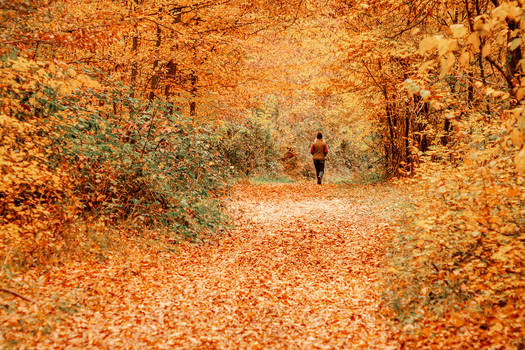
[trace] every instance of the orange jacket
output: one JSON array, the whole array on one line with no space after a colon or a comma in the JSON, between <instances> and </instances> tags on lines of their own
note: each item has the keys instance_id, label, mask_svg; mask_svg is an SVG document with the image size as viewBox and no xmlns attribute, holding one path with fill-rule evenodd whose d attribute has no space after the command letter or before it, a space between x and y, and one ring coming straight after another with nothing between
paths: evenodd
<instances>
[{"instance_id":1,"label":"orange jacket","mask_svg":"<svg viewBox=\"0 0 525 350\"><path fill-rule=\"evenodd\" d=\"M326 143L321 139L317 139L312 145L310 149L310 153L313 155L313 159L316 160L325 160L326 156L328 153L328 148Z\"/></svg>"}]
</instances>

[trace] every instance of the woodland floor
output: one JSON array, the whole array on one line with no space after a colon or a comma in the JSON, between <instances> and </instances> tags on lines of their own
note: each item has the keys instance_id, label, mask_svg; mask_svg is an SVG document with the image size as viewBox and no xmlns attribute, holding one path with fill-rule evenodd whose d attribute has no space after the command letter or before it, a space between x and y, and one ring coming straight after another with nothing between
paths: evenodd
<instances>
[{"instance_id":1,"label":"woodland floor","mask_svg":"<svg viewBox=\"0 0 525 350\"><path fill-rule=\"evenodd\" d=\"M333 185L293 184L274 184L256 185L244 184L236 187L227 204L236 226L215 242L197 246L184 243L176 254L145 254L139 251L126 257L110 256L101 264L77 261L48 272L40 280L40 290L56 290L59 297L71 296L82 305L77 311L65 314L49 334L40 333L26 343L31 348L231 348L293 348L302 349L331 348L396 349L400 346L391 338L387 322L381 315L378 273L384 258L384 244L389 233L389 222L402 211L394 203L399 202L400 191L386 185L345 187ZM27 313L37 307L26 303ZM23 312L24 301L20 301L18 312Z\"/></svg>"}]
</instances>

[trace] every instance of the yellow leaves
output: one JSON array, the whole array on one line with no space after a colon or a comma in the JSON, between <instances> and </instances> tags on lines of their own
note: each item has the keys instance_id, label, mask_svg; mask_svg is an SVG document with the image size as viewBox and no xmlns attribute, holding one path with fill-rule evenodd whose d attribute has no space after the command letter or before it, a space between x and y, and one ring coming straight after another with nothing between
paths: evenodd
<instances>
[{"instance_id":1,"label":"yellow leaves","mask_svg":"<svg viewBox=\"0 0 525 350\"><path fill-rule=\"evenodd\" d=\"M468 114L456 119L465 126L455 134L465 134L465 144L451 152L453 146L449 145L438 154L454 157L458 154L461 160L444 166L426 165L417 171L429 171L430 175L417 181L414 187L421 188L421 198L414 198L417 210L411 218L415 225L401 230L399 242L394 242L393 257L401 251L407 254L394 262L398 265L417 266L421 246L427 259L435 264L428 272L421 268L414 268L395 274L394 281L407 275L406 280L417 279L421 285L435 289L437 280L449 280L442 289L457 294L469 294L482 305L484 312L475 313L482 320L475 320L463 316L465 305L458 302L456 315L452 313L436 322L437 327L477 327L489 317L501 316L497 303L502 300L521 300L519 285L510 282L519 280L524 246L521 241L520 220L524 212L522 208L524 190L522 178L516 175L513 160L517 149L523 149L523 133L516 128L516 119L521 117L523 111L521 107L494 118L498 120L489 122L480 115L467 108ZM413 303L423 316L429 304L418 304L418 298L411 295L411 288L396 288L404 304ZM497 88L496 84L481 84L483 93L488 92L491 97L500 96L505 99L507 92ZM497 332L509 326L504 322L498 323L490 319L485 325L493 325ZM436 300L436 304L450 309L450 302L454 298L446 298L442 302ZM467 135L474 125L480 130L472 135ZM468 250L469 263L465 263L464 256ZM413 242L423 240L427 243L422 246ZM517 146L511 148L510 140ZM425 323L431 319L424 316ZM483 149L476 146L483 143ZM432 293L440 294L440 289ZM492 91L485 86L490 85Z\"/></svg>"},{"instance_id":2,"label":"yellow leaves","mask_svg":"<svg viewBox=\"0 0 525 350\"><path fill-rule=\"evenodd\" d=\"M22 293L45 301L52 296L69 295L83 307L72 317L64 313L50 336L27 336L23 343L29 348L55 347L66 348L74 344L89 343L101 347L124 348L131 343L140 348L148 348L169 336L168 346L175 348L193 347L204 348L294 348L299 341L303 348L348 348L357 343L356 348L389 348L386 320L376 312L380 307L380 292L375 284L377 270L382 264L382 246L386 240L383 232L376 228L379 217L370 213L387 209L374 203L374 199L386 197L372 189L352 189L349 198L335 186L329 186L321 193L312 186L295 184L287 185L243 186L230 204L237 214L234 228L213 244L198 246L192 244L168 245L176 254L162 253L169 247L159 246L164 232L156 240L140 246L134 241L139 233L134 231L107 234L102 219L99 225L83 224L71 227L73 243L89 247L90 252L70 261L60 256L60 266L53 269L37 268L24 275L24 282L41 277L36 293ZM361 198L371 202L364 208L354 201ZM117 247L111 249L99 247L103 241ZM268 214L264 217L259 217L261 208ZM293 210L293 215L289 216L284 208ZM31 334L31 329L24 329L24 335ZM141 231L140 237L150 237Z\"/></svg>"},{"instance_id":3,"label":"yellow leaves","mask_svg":"<svg viewBox=\"0 0 525 350\"><path fill-rule=\"evenodd\" d=\"M26 72L31 71L31 70L33 66L30 61L23 58L19 58L15 60L10 61L12 62L11 68L12 70L20 73L21 72Z\"/></svg>"},{"instance_id":4,"label":"yellow leaves","mask_svg":"<svg viewBox=\"0 0 525 350\"><path fill-rule=\"evenodd\" d=\"M20 76L26 79L23 83L19 83L14 76L8 82L11 87L15 92L20 89L29 90L38 90L39 86L48 86L56 90L60 95L65 96L69 95L77 89L87 88L99 90L101 87L100 83L96 80L83 73L79 74L72 68L62 63L58 65L53 62L48 63L29 60L22 58L17 58L16 60L12 60L10 70ZM42 95L41 91L36 91L36 93Z\"/></svg>"},{"instance_id":5,"label":"yellow leaves","mask_svg":"<svg viewBox=\"0 0 525 350\"><path fill-rule=\"evenodd\" d=\"M517 120L517 125L519 129L522 133L525 133L525 109L521 107L514 110L513 111L515 116Z\"/></svg>"},{"instance_id":6,"label":"yellow leaves","mask_svg":"<svg viewBox=\"0 0 525 350\"><path fill-rule=\"evenodd\" d=\"M464 68L468 66L472 60L473 58L472 52L469 50L463 50L463 51L459 59L459 62L462 68Z\"/></svg>"},{"instance_id":7,"label":"yellow leaves","mask_svg":"<svg viewBox=\"0 0 525 350\"><path fill-rule=\"evenodd\" d=\"M41 68L36 71L36 75L39 76L40 79L45 79L43 78L47 77L48 73L44 68Z\"/></svg>"},{"instance_id":8,"label":"yellow leaves","mask_svg":"<svg viewBox=\"0 0 525 350\"><path fill-rule=\"evenodd\" d=\"M482 57L484 58L490 55L491 51L491 47L492 48L490 43L485 43L485 45L483 45L482 52Z\"/></svg>"},{"instance_id":9,"label":"yellow leaves","mask_svg":"<svg viewBox=\"0 0 525 350\"><path fill-rule=\"evenodd\" d=\"M50 78L44 64L21 58L13 61L10 66L0 68L0 76L7 76L6 72L15 72L17 78L4 79L1 93L3 107L0 116L0 173L1 210L5 218L0 224L0 231L7 232L10 236L10 242L23 241L25 246L12 245L10 249L19 249L21 259L25 259L24 252L30 249L37 251L37 246L41 245L48 248L65 219L63 214L67 207L65 201L60 197L63 206L58 206L59 197L68 191L68 178L59 168L51 170L45 161L49 159L50 139L46 136L50 133L53 117L41 118L37 111L43 108L37 98L43 98L41 85L55 82L58 89L60 82ZM9 92L22 90L28 98L24 100L22 96L13 97ZM37 259L36 252L31 259ZM42 242L37 242L40 236Z\"/></svg>"},{"instance_id":10,"label":"yellow leaves","mask_svg":"<svg viewBox=\"0 0 525 350\"><path fill-rule=\"evenodd\" d=\"M30 123L24 122L10 116L5 115L0 113L0 128L4 128L0 133L1 135L10 140L14 142L14 136L18 133L28 133L34 131L35 129ZM9 130L9 132L5 132L4 130ZM5 144L6 139L3 139Z\"/></svg>"},{"instance_id":11,"label":"yellow leaves","mask_svg":"<svg viewBox=\"0 0 525 350\"><path fill-rule=\"evenodd\" d=\"M505 2L496 8L492 11L492 16L497 19L500 20L505 20L509 11L508 7L508 3Z\"/></svg>"},{"instance_id":12,"label":"yellow leaves","mask_svg":"<svg viewBox=\"0 0 525 350\"><path fill-rule=\"evenodd\" d=\"M76 80L82 84L82 86L89 88L95 89L99 89L101 86L99 82L91 78L85 74L78 74L80 75L76 76Z\"/></svg>"},{"instance_id":13,"label":"yellow leaves","mask_svg":"<svg viewBox=\"0 0 525 350\"><path fill-rule=\"evenodd\" d=\"M72 68L67 76L72 77L65 80L50 80L49 84L52 88L56 89L61 96L67 96L74 92L77 89L100 89L101 87L100 83L92 78L85 74L80 74L72 73Z\"/></svg>"},{"instance_id":14,"label":"yellow leaves","mask_svg":"<svg viewBox=\"0 0 525 350\"><path fill-rule=\"evenodd\" d=\"M490 327L490 331L496 333L498 333L502 331L503 329L504 328L502 323L500 322L496 322Z\"/></svg>"},{"instance_id":15,"label":"yellow leaves","mask_svg":"<svg viewBox=\"0 0 525 350\"><path fill-rule=\"evenodd\" d=\"M511 245L506 245L500 247L497 252L492 255L492 259L500 261L506 261L507 259L507 254L511 251L512 251L514 247Z\"/></svg>"},{"instance_id":16,"label":"yellow leaves","mask_svg":"<svg viewBox=\"0 0 525 350\"><path fill-rule=\"evenodd\" d=\"M514 146L519 149L520 149L524 142L525 138L524 134L517 129L513 129L510 134L510 137Z\"/></svg>"},{"instance_id":17,"label":"yellow leaves","mask_svg":"<svg viewBox=\"0 0 525 350\"><path fill-rule=\"evenodd\" d=\"M509 93L505 91L497 90L491 87L487 87L485 90L485 93L489 96L490 96L494 98L508 99L510 96L510 94Z\"/></svg>"},{"instance_id":18,"label":"yellow leaves","mask_svg":"<svg viewBox=\"0 0 525 350\"><path fill-rule=\"evenodd\" d=\"M484 37L489 34L490 30L491 30L491 26L489 22L488 16L484 15L480 15L475 19L474 26L474 30L478 32L481 37Z\"/></svg>"},{"instance_id":19,"label":"yellow leaves","mask_svg":"<svg viewBox=\"0 0 525 350\"><path fill-rule=\"evenodd\" d=\"M525 175L525 147L523 147L521 151L517 154L515 158L515 162L516 168L519 174L524 175Z\"/></svg>"},{"instance_id":20,"label":"yellow leaves","mask_svg":"<svg viewBox=\"0 0 525 350\"><path fill-rule=\"evenodd\" d=\"M516 98L519 102L520 101L525 97L525 87L521 87L516 90Z\"/></svg>"},{"instance_id":21,"label":"yellow leaves","mask_svg":"<svg viewBox=\"0 0 525 350\"><path fill-rule=\"evenodd\" d=\"M517 49L522 43L522 39L520 38L516 38L510 42L508 46L511 51L513 51Z\"/></svg>"},{"instance_id":22,"label":"yellow leaves","mask_svg":"<svg viewBox=\"0 0 525 350\"><path fill-rule=\"evenodd\" d=\"M51 74L56 75L57 73L57 67L54 62L50 62L47 68L47 69Z\"/></svg>"},{"instance_id":23,"label":"yellow leaves","mask_svg":"<svg viewBox=\"0 0 525 350\"><path fill-rule=\"evenodd\" d=\"M75 78L77 74L75 70L71 67L66 70L66 74L68 77Z\"/></svg>"},{"instance_id":24,"label":"yellow leaves","mask_svg":"<svg viewBox=\"0 0 525 350\"><path fill-rule=\"evenodd\" d=\"M500 46L502 46L506 44L507 43L508 29L503 29L497 33L495 43Z\"/></svg>"},{"instance_id":25,"label":"yellow leaves","mask_svg":"<svg viewBox=\"0 0 525 350\"><path fill-rule=\"evenodd\" d=\"M420 53L425 54L428 52L432 51L438 47L439 41L437 37L435 36L429 36L421 41L419 47Z\"/></svg>"},{"instance_id":26,"label":"yellow leaves","mask_svg":"<svg viewBox=\"0 0 525 350\"><path fill-rule=\"evenodd\" d=\"M454 53L458 48L458 39L446 39L439 35L435 36L431 36L424 39L420 42L419 51L423 54L437 49L438 54L440 58L441 76L448 74L456 62L456 58ZM455 32L455 36L463 36L467 34L463 32L462 28L466 30L465 28L458 26L450 28ZM470 52L469 54L465 50L460 63L463 65L470 61Z\"/></svg>"},{"instance_id":27,"label":"yellow leaves","mask_svg":"<svg viewBox=\"0 0 525 350\"><path fill-rule=\"evenodd\" d=\"M55 88L60 95L62 96L66 96L70 95L73 90L71 89L71 85L62 83L59 83Z\"/></svg>"},{"instance_id":28,"label":"yellow leaves","mask_svg":"<svg viewBox=\"0 0 525 350\"><path fill-rule=\"evenodd\" d=\"M468 33L468 29L462 24L454 24L450 26L450 29L453 35L453 38L458 39L465 37Z\"/></svg>"},{"instance_id":29,"label":"yellow leaves","mask_svg":"<svg viewBox=\"0 0 525 350\"><path fill-rule=\"evenodd\" d=\"M458 43L456 39L442 39L438 40L438 55L443 56L452 52L458 48Z\"/></svg>"},{"instance_id":30,"label":"yellow leaves","mask_svg":"<svg viewBox=\"0 0 525 350\"><path fill-rule=\"evenodd\" d=\"M481 42L479 34L476 32L472 33L471 33L467 39L467 44L469 44L473 50L474 52L478 52L480 48L481 44Z\"/></svg>"},{"instance_id":31,"label":"yellow leaves","mask_svg":"<svg viewBox=\"0 0 525 350\"><path fill-rule=\"evenodd\" d=\"M430 230L432 229L432 225L430 225L428 220L417 220L415 223L417 227L424 228L422 229Z\"/></svg>"},{"instance_id":32,"label":"yellow leaves","mask_svg":"<svg viewBox=\"0 0 525 350\"><path fill-rule=\"evenodd\" d=\"M523 10L518 6L514 3L507 2L503 2L503 3L492 11L492 16L499 21L503 21L508 17L509 19L516 20L520 18L523 12Z\"/></svg>"},{"instance_id":33,"label":"yellow leaves","mask_svg":"<svg viewBox=\"0 0 525 350\"><path fill-rule=\"evenodd\" d=\"M428 74L428 72L432 70L435 63L432 61L426 61L418 67L418 72L420 75L424 75Z\"/></svg>"},{"instance_id":34,"label":"yellow leaves","mask_svg":"<svg viewBox=\"0 0 525 350\"><path fill-rule=\"evenodd\" d=\"M441 58L440 63L441 69L440 73L442 77L443 76L449 73L451 69L454 65L456 61L456 59L453 53L448 53L446 56Z\"/></svg>"}]
</instances>

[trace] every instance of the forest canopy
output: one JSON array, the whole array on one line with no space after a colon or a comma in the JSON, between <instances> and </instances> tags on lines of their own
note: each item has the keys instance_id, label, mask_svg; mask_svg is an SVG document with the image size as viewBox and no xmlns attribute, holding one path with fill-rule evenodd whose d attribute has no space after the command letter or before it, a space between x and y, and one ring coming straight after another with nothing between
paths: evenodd
<instances>
[{"instance_id":1,"label":"forest canopy","mask_svg":"<svg viewBox=\"0 0 525 350\"><path fill-rule=\"evenodd\" d=\"M323 132L329 145L329 181L357 185L381 182L410 189L405 218L394 224L382 276L385 314L392 322L395 336L411 348L420 345L451 349L459 331L471 334L473 345L522 348L524 314L525 140L525 2L504 0L348 1L132 0L128 1L6 0L0 4L0 285L12 286L12 276L63 261L70 255L100 257L105 248L78 250L88 231L96 226L157 242L170 251L180 242L209 242L227 230L230 219L224 209L224 198L238 179L260 176L312 182L312 167L309 148L317 132ZM2 330L0 340L22 341Z\"/></svg>"}]
</instances>

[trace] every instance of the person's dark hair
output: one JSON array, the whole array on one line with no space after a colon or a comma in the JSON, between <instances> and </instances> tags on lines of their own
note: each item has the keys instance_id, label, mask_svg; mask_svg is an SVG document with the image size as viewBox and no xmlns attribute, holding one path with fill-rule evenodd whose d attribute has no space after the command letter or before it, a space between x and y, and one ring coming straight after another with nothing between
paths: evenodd
<instances>
[{"instance_id":1,"label":"person's dark hair","mask_svg":"<svg viewBox=\"0 0 525 350\"><path fill-rule=\"evenodd\" d=\"M323 137L322 133L320 131L317 135L317 139L322 139Z\"/></svg>"}]
</instances>

